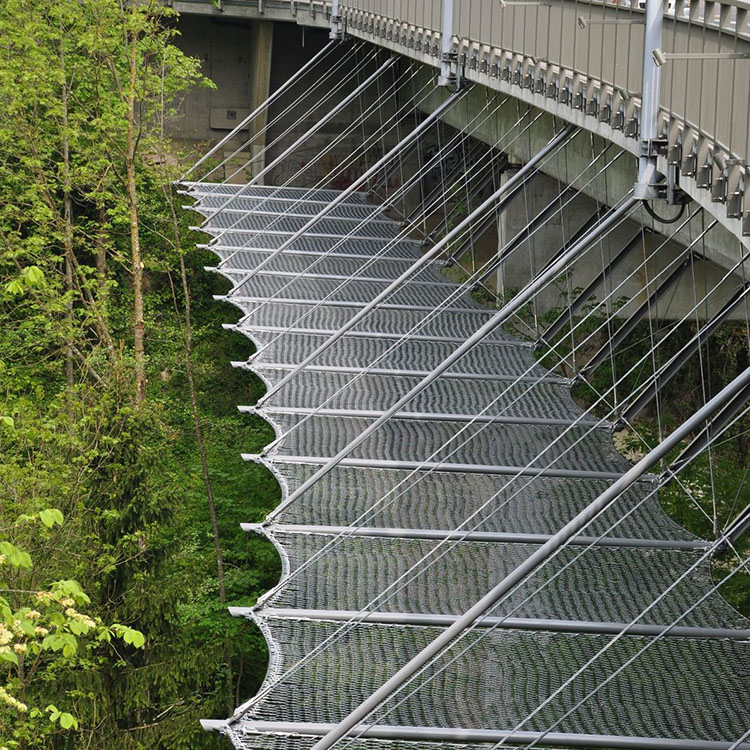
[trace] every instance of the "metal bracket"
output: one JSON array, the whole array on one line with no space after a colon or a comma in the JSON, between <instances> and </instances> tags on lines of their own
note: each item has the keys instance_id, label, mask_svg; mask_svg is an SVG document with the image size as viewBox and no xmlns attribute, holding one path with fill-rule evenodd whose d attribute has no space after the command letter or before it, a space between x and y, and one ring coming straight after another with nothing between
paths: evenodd
<instances>
[{"instance_id":1,"label":"metal bracket","mask_svg":"<svg viewBox=\"0 0 750 750\"><path fill-rule=\"evenodd\" d=\"M458 91L460 78L458 74L458 52L443 52L440 57L441 63L441 73L438 79L438 85L443 86L454 86Z\"/></svg>"},{"instance_id":2,"label":"metal bracket","mask_svg":"<svg viewBox=\"0 0 750 750\"><path fill-rule=\"evenodd\" d=\"M345 37L342 21L342 15L331 15L330 22L331 20L331 28L329 38L333 40L341 40Z\"/></svg>"},{"instance_id":3,"label":"metal bracket","mask_svg":"<svg viewBox=\"0 0 750 750\"><path fill-rule=\"evenodd\" d=\"M667 156L668 148L668 140L663 138L656 138L654 139L645 139L640 141L639 147L641 156L651 157L660 156Z\"/></svg>"}]
</instances>

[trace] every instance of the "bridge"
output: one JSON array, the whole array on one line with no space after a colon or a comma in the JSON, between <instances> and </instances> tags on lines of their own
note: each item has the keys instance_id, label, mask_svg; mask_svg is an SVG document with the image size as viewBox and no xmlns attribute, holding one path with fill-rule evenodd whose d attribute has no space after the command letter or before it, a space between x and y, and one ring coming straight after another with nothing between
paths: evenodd
<instances>
[{"instance_id":1,"label":"bridge","mask_svg":"<svg viewBox=\"0 0 750 750\"><path fill-rule=\"evenodd\" d=\"M745 199L750 103L750 5L737 2L612 3L563 0L291 2L174 0L184 17L251 20L259 49L268 52L274 24L304 29L311 41L304 56L284 49L299 63L286 81L255 86L257 106L215 114L235 125L184 175L181 185L231 290L222 297L240 309L240 321L228 325L253 341L256 353L234 365L260 376L268 388L258 403L238 405L272 424L277 436L260 454L244 454L272 471L282 487L282 501L263 522L244 525L274 543L282 560L281 581L252 607L231 610L259 625L270 647L265 684L227 719L203 721L239 748L324 750L336 746L425 750L518 746L720 750L750 750L750 622L721 595L747 571L749 513L742 476L730 490L720 471L729 451L742 456L750 399L750 205ZM689 531L665 513L665 504L679 518L698 517ZM719 359L730 335L733 359Z\"/></svg>"}]
</instances>

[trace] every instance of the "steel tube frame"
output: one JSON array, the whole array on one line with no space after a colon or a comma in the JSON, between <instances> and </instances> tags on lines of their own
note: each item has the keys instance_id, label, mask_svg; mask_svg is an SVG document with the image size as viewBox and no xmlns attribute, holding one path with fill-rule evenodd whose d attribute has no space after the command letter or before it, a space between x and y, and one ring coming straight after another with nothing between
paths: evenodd
<instances>
[{"instance_id":1,"label":"steel tube frame","mask_svg":"<svg viewBox=\"0 0 750 750\"><path fill-rule=\"evenodd\" d=\"M413 263L418 256L417 254L410 256L397 256L376 254L372 255L365 255L350 253L304 250L292 250L286 249L285 254L291 255L333 258L342 258L352 260L377 260ZM200 245L196 246L201 249L207 249L217 254L219 250L236 251L236 247L225 245ZM242 251L249 253L260 253L269 254L273 252L275 248L244 247ZM243 272L251 269L234 266L225 266L222 270ZM433 265L443 266L445 262L441 260L434 260ZM218 267L206 266L204 270L219 271ZM231 252L232 257L237 253Z\"/></svg>"},{"instance_id":2,"label":"steel tube frame","mask_svg":"<svg viewBox=\"0 0 750 750\"><path fill-rule=\"evenodd\" d=\"M658 636L712 640L750 641L750 630L745 629L675 626L665 633L665 625L635 624L629 626L625 623L610 622L488 616L476 624L477 628L492 628L604 635L617 635L627 628L628 635L652 637ZM349 622L354 619L368 624L403 625L429 627L447 627L457 620L459 615L372 611L364 612L353 610L323 610L265 607L261 610L248 607L228 607L231 616L251 618L261 617L265 620L286 619Z\"/></svg>"},{"instance_id":3,"label":"steel tube frame","mask_svg":"<svg viewBox=\"0 0 750 750\"><path fill-rule=\"evenodd\" d=\"M359 537L434 540L449 540L540 545L552 538L550 534L537 534L502 532L464 531L431 529L364 527L287 524L275 524L267 527L262 523L241 523L242 530L249 533L299 533ZM711 545L704 540L673 540L583 536L579 535L572 538L568 543L573 546L587 546L692 551L706 551Z\"/></svg>"},{"instance_id":4,"label":"steel tube frame","mask_svg":"<svg viewBox=\"0 0 750 750\"><path fill-rule=\"evenodd\" d=\"M327 750L364 720L421 669L538 567L564 545L592 520L617 500L621 493L642 477L649 469L660 461L686 437L744 390L750 388L750 367L739 375L614 483L478 601L449 627L400 669L337 725L331 729L313 746L312 750ZM682 749L687 747L683 740Z\"/></svg>"},{"instance_id":5,"label":"steel tube frame","mask_svg":"<svg viewBox=\"0 0 750 750\"><path fill-rule=\"evenodd\" d=\"M485 188L489 185L494 184L495 178L495 174L492 172L486 175L474 186L469 189L469 196L480 195ZM475 230L473 227L468 238L462 245L462 249L476 237L481 236L486 230L486 228ZM493 220L488 218L482 221L480 226L482 226L489 220L491 225ZM452 215L453 211L450 211L446 217L447 220ZM455 254L451 257L459 257L459 254Z\"/></svg>"},{"instance_id":6,"label":"steel tube frame","mask_svg":"<svg viewBox=\"0 0 750 750\"><path fill-rule=\"evenodd\" d=\"M506 182L452 230L387 287L368 303L333 336L309 355L291 372L264 395L258 402L263 403L282 388L302 370L362 319L426 265L428 261L435 257L478 218L482 215L507 193L515 189L518 183L522 183L528 173L536 170L537 164L559 145L565 142L576 129L572 126L567 126L558 133L521 169L510 179Z\"/></svg>"},{"instance_id":7,"label":"steel tube frame","mask_svg":"<svg viewBox=\"0 0 750 750\"><path fill-rule=\"evenodd\" d=\"M480 380L517 383L549 384L568 387L572 385L573 380L555 376L546 376L538 377L525 375L519 376L490 373L458 372L450 372L443 376L448 379ZM429 375L431 371L379 368L368 369L355 367L314 365L306 369L311 372L339 374L384 375L390 377L417 377L421 378ZM256 369L290 370L294 366L290 364L261 362L256 364ZM234 361L230 364L235 367L248 367L248 361Z\"/></svg>"},{"instance_id":8,"label":"steel tube frame","mask_svg":"<svg viewBox=\"0 0 750 750\"><path fill-rule=\"evenodd\" d=\"M229 207L222 210L222 214L235 214L240 216L269 218L273 220L284 218L289 219L308 219L316 217L318 213L305 215L286 211L267 211L260 208L252 208L246 209ZM376 218L382 211L375 210L366 217L330 216L331 220L348 224L360 224L365 221L369 224L377 225L381 224L393 227L397 227L399 223L386 217ZM216 207L209 208L197 205L183 205L182 209L195 211L210 220L220 209Z\"/></svg>"},{"instance_id":9,"label":"steel tube frame","mask_svg":"<svg viewBox=\"0 0 750 750\"><path fill-rule=\"evenodd\" d=\"M258 332L330 336L337 331L333 329L296 328L243 324L242 329ZM390 340L401 338L402 334L395 332L369 331L364 330L360 331L350 331L348 335L353 338L383 339ZM463 343L463 338L434 335L411 334L409 339L413 341L442 342L458 344ZM504 340L491 340L491 344L502 346L510 346L526 348L530 348L530 345L523 342Z\"/></svg>"},{"instance_id":10,"label":"steel tube frame","mask_svg":"<svg viewBox=\"0 0 750 750\"><path fill-rule=\"evenodd\" d=\"M537 277L533 279L487 321L471 336L426 377L404 395L386 412L333 457L314 475L305 482L283 503L273 512L278 512L286 505L297 500L301 495L334 467L353 450L370 437L376 430L429 385L445 373L489 334L505 322L529 301L595 241L626 217L637 206L637 200L631 197L626 199L590 232L558 259L546 267ZM565 133L569 133L569 128L565 128L556 138Z\"/></svg>"},{"instance_id":11,"label":"steel tube frame","mask_svg":"<svg viewBox=\"0 0 750 750\"><path fill-rule=\"evenodd\" d=\"M236 234L252 234L254 239L262 240L262 235L289 236L293 242L300 238L289 231L270 229L246 229L234 227L228 228L223 228L207 226L205 227L192 225L189 229L209 233L216 233L215 239L219 239L227 233ZM394 237L396 238L359 236L350 234L343 235L339 234L310 232L307 237L322 239L366 241L370 243L382 243L386 245L406 243L418 246L422 245L419 241L406 237ZM260 249L273 250L274 256L279 254L280 248L256 248L252 245L248 244L234 248L238 252L245 250Z\"/></svg>"},{"instance_id":12,"label":"steel tube frame","mask_svg":"<svg viewBox=\"0 0 750 750\"><path fill-rule=\"evenodd\" d=\"M257 274L263 276L291 277L302 280L313 279L352 280L366 282L389 283L392 279L382 277L370 276L359 276L354 277L342 274L311 273L306 271L299 272L264 269ZM455 289L455 283L448 281L428 280L417 282L421 285L432 287L449 287ZM216 270L222 274L232 273L227 268L221 268ZM237 283L244 284L244 280ZM242 273L241 269L238 273Z\"/></svg>"},{"instance_id":13,"label":"steel tube frame","mask_svg":"<svg viewBox=\"0 0 750 750\"><path fill-rule=\"evenodd\" d=\"M239 295L213 295L213 299L220 301L234 302L239 301L246 301L262 303L287 303L305 305L319 305L323 303L330 307L343 307L362 308L367 304L362 302L347 300L325 300L298 298L275 298L270 300L264 297L255 297ZM413 305L385 303L380 305L380 309L389 309L409 311L419 311L432 312L436 309L434 305ZM488 311L477 308L449 307L445 311L486 315Z\"/></svg>"},{"instance_id":14,"label":"steel tube frame","mask_svg":"<svg viewBox=\"0 0 750 750\"><path fill-rule=\"evenodd\" d=\"M541 744L559 747L571 746L583 748L605 748L615 750L750 750L750 743L740 743L681 739L677 738L655 738L634 736L596 735L565 733L478 729L379 725L373 725L363 730L362 736L370 739L417 741L444 743L500 743L514 745L536 745L538 740L543 740ZM242 722L249 733L268 733L310 736L323 736L336 725L328 723L277 722L252 721ZM201 720L202 727L209 731L225 731L228 722L219 720Z\"/></svg>"},{"instance_id":15,"label":"steel tube frame","mask_svg":"<svg viewBox=\"0 0 750 750\"><path fill-rule=\"evenodd\" d=\"M475 474L482 474L508 476L534 476L582 479L615 480L621 477L622 473L587 470L525 467L514 466L469 464L441 462L354 458L337 458L333 467L338 466L377 469ZM319 478L330 471L331 458L321 456L276 454L269 456L262 454L241 454L243 459L250 462L264 462L280 464L287 463L317 465L323 466L316 475ZM271 520L279 515L292 502L296 500L294 492L290 497L275 508L267 517ZM305 488L305 492L314 482L307 481L311 484ZM654 477L648 477L647 481L654 481Z\"/></svg>"},{"instance_id":16,"label":"steel tube frame","mask_svg":"<svg viewBox=\"0 0 750 750\"><path fill-rule=\"evenodd\" d=\"M540 426L557 426L566 427L578 425L589 427L599 427L610 430L611 425L604 420L519 417L499 415L419 412L410 412L402 411L392 416L393 420L435 421L480 424L508 424ZM249 413L331 417L349 417L371 419L380 417L384 411L328 408L284 407L258 407L240 406L239 411Z\"/></svg>"}]
</instances>

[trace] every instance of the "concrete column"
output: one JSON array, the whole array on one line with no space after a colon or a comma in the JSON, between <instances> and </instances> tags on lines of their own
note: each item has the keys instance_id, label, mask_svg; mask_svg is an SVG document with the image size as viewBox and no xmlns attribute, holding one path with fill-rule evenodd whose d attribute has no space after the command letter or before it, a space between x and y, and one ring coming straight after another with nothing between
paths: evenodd
<instances>
[{"instance_id":1,"label":"concrete column","mask_svg":"<svg viewBox=\"0 0 750 750\"><path fill-rule=\"evenodd\" d=\"M508 211L502 211L499 213L497 230L498 238L498 244L497 249L499 254L511 238L512 240L512 233L508 224ZM504 298L505 286L504 276L505 272L504 264L500 263L497 268L495 285L497 294ZM499 181L501 186L507 181L509 174L509 170L505 170L500 174Z\"/></svg>"},{"instance_id":2,"label":"concrete column","mask_svg":"<svg viewBox=\"0 0 750 750\"><path fill-rule=\"evenodd\" d=\"M252 24L250 39L250 65L251 69L249 109L253 110L263 103L270 94L271 67L273 48L273 39L274 23L269 21L257 21ZM265 133L252 144L252 168L251 177L257 174L265 167L265 158L262 152L266 144ZM255 118L251 135L255 135L266 127L268 116L268 109ZM260 179L260 184L264 184L264 180Z\"/></svg>"}]
</instances>

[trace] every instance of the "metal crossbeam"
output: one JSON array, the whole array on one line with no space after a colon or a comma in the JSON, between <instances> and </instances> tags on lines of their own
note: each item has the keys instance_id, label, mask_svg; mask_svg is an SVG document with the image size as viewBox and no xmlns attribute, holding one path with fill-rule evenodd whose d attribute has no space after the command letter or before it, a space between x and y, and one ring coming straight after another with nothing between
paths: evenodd
<instances>
[{"instance_id":1,"label":"metal crossbeam","mask_svg":"<svg viewBox=\"0 0 750 750\"><path fill-rule=\"evenodd\" d=\"M398 245L406 244L414 246L418 252L422 244L417 240L406 237L398 238L370 237L333 234L317 234L310 232L298 237L291 231L274 231L263 229L244 229L235 227L224 229L216 227L205 227L192 225L188 227L193 231L216 235L219 239L228 234L251 234L261 242L263 235L270 235L290 238L284 242L300 239L326 239L336 241L350 240L356 242L365 242L369 244ZM247 245L232 247L235 252L257 249L270 249L268 248L256 248L249 244ZM271 254L275 256L279 253L279 248L270 248Z\"/></svg>"},{"instance_id":2,"label":"metal crossbeam","mask_svg":"<svg viewBox=\"0 0 750 750\"><path fill-rule=\"evenodd\" d=\"M239 325L227 324L223 327L232 330L247 330L262 333L296 334L309 335L322 335L329 336L337 331L332 329L296 328L243 324ZM358 338L396 340L403 338L404 334L396 332L370 331L365 330L361 331L350 331L345 335L349 338ZM460 344L466 339L462 338L436 335L416 334L409 333L408 341L417 341ZM487 342L487 345L511 347L523 349L531 348L531 343L494 339Z\"/></svg>"},{"instance_id":3,"label":"metal crossbeam","mask_svg":"<svg viewBox=\"0 0 750 750\"><path fill-rule=\"evenodd\" d=\"M261 236L266 235L284 237L291 237L295 234L289 231L273 229L268 227L261 227L254 229L240 229L233 226L222 228L208 224L198 227L190 227L196 231L208 233L217 232L219 237L223 236L228 233L249 233ZM337 241L348 239L367 242L380 242L384 244L394 243L402 241L398 236L390 237L383 237L345 233L341 234L335 233L318 233L314 228L299 236L312 239L325 239ZM245 247L237 247L236 251L242 251Z\"/></svg>"},{"instance_id":4,"label":"metal crossbeam","mask_svg":"<svg viewBox=\"0 0 750 750\"><path fill-rule=\"evenodd\" d=\"M419 256L416 252L413 256L398 256L379 254L367 255L350 253L326 251L300 250L287 249L283 255L288 256L298 256L303 257L344 259L358 261L376 260L413 263ZM227 245L215 245L199 244L198 248L209 250L219 255L219 251L229 251L233 253L238 248ZM242 249L243 253L271 254L274 248L247 247ZM250 269L227 265L229 266L222 266L222 270L242 272ZM446 265L446 261L439 259L432 259L429 264L440 267ZM213 271L220 271L217 267L208 267L204 270Z\"/></svg>"},{"instance_id":5,"label":"metal crossbeam","mask_svg":"<svg viewBox=\"0 0 750 750\"><path fill-rule=\"evenodd\" d=\"M214 295L213 299L218 301L235 302L250 302L260 304L294 304L301 305L356 308L364 308L368 303L350 300L311 299L297 298L273 298L238 295ZM434 312L435 305L411 305L391 303L382 303L377 307L380 309ZM451 306L444 308L446 312L458 312L465 314L487 315L492 313L486 309Z\"/></svg>"},{"instance_id":6,"label":"metal crossbeam","mask_svg":"<svg viewBox=\"0 0 750 750\"><path fill-rule=\"evenodd\" d=\"M389 283L393 280L389 278L356 275L353 277L348 275L289 271L270 270L264 269L258 272L257 276L289 277L302 280L307 279L328 279L342 281L372 282L379 283ZM455 283L448 281L442 281L432 280L422 281L414 278L411 283L424 286L455 289ZM223 273L227 270L223 268L218 271ZM244 282L239 285L243 286Z\"/></svg>"},{"instance_id":7,"label":"metal crossbeam","mask_svg":"<svg viewBox=\"0 0 750 750\"><path fill-rule=\"evenodd\" d=\"M222 214L230 214L242 216L249 216L268 217L273 219L286 218L310 219L316 217L317 213L306 214L292 213L287 211L279 212L257 209L226 208L221 211ZM375 224L391 226L398 230L399 223L387 218L357 217L351 217L336 215L330 215L330 220L358 225L365 224ZM209 220L218 212L219 208L210 208L198 205L184 205L183 209L194 211L203 215ZM379 212L375 211L371 215L374 216Z\"/></svg>"},{"instance_id":8,"label":"metal crossbeam","mask_svg":"<svg viewBox=\"0 0 750 750\"><path fill-rule=\"evenodd\" d=\"M573 380L554 376L518 376L489 373L461 372L448 372L443 376L443 380L478 380L495 382L526 383L545 385L551 385L572 386ZM366 368L339 366L311 365L306 368L307 372L338 374L369 375L377 376L422 378L428 375L431 371L414 369ZM281 363L271 363L263 362L254 365L252 369L287 370L293 369L293 365ZM246 361L232 361L231 366L238 368L247 368L251 364Z\"/></svg>"},{"instance_id":9,"label":"metal crossbeam","mask_svg":"<svg viewBox=\"0 0 750 750\"><path fill-rule=\"evenodd\" d=\"M235 617L260 618L267 620L279 619L345 622L356 620L370 624L401 625L423 627L448 627L456 621L458 615L370 611L281 608L267 607L256 609L249 607L228 607L230 614ZM617 635L627 627L627 623L536 618L504 617L488 616L477 622L476 627L483 629L497 628L509 630L524 630L601 635ZM703 640L727 640L743 642L750 641L750 630L744 629L676 626L665 635L670 638L695 638ZM629 635L636 637L654 637L663 632L665 625L635 624L628 628Z\"/></svg>"},{"instance_id":10,"label":"metal crossbeam","mask_svg":"<svg viewBox=\"0 0 750 750\"><path fill-rule=\"evenodd\" d=\"M620 326L608 339L606 343L592 356L580 373L584 379L589 379L597 369L635 329L643 317L650 313L660 299L673 285L677 283L692 260L692 254L687 251L683 260L632 314Z\"/></svg>"},{"instance_id":11,"label":"metal crossbeam","mask_svg":"<svg viewBox=\"0 0 750 750\"><path fill-rule=\"evenodd\" d=\"M337 466L376 469L390 469L425 472L440 472L516 476L536 476L581 479L616 480L621 478L623 474L615 472L546 468L437 462L425 462L355 458L343 458L337 461ZM242 458L249 462L268 462L274 464L303 464L327 466L331 459L327 457L278 454L271 456L243 453ZM643 481L653 482L655 478L649 475ZM281 511L282 507L278 506L276 510Z\"/></svg>"},{"instance_id":12,"label":"metal crossbeam","mask_svg":"<svg viewBox=\"0 0 750 750\"><path fill-rule=\"evenodd\" d=\"M727 742L632 736L584 734L480 729L379 725L364 727L359 734L362 738L442 743L499 743L524 746L540 744L544 746L561 747L599 748L611 750L750 750L750 743L735 744ZM285 734L317 737L324 736L336 727L334 723L271 722L247 720L241 726L249 733ZM214 731L226 731L226 721L201 720L204 729Z\"/></svg>"},{"instance_id":13,"label":"metal crossbeam","mask_svg":"<svg viewBox=\"0 0 750 750\"><path fill-rule=\"evenodd\" d=\"M255 523L242 523L241 528L247 532L261 533L265 531L269 532L315 534L354 537L461 541L512 544L545 544L552 536L547 534L539 534L430 529L369 527L359 526L280 524L267 525ZM705 540L686 540L648 539L617 537L598 537L581 535L573 537L568 543L574 546L586 546L691 551L705 551L709 545Z\"/></svg>"},{"instance_id":14,"label":"metal crossbeam","mask_svg":"<svg viewBox=\"0 0 750 750\"><path fill-rule=\"evenodd\" d=\"M430 412L414 412L404 411L394 415L393 420L435 421L480 424L508 424L569 427L573 426L611 428L611 424L603 420L583 419L561 419L548 417L542 418L484 414L480 415ZM383 411L327 408L281 407L270 407L240 406L238 410L248 413L295 415L303 416L344 417L374 419L382 416Z\"/></svg>"}]
</instances>

